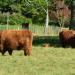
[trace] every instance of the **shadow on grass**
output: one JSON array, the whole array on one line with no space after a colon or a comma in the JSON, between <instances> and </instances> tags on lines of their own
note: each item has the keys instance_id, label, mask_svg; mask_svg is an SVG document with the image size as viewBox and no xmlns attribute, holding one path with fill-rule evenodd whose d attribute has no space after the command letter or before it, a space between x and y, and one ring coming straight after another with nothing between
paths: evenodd
<instances>
[{"instance_id":1,"label":"shadow on grass","mask_svg":"<svg viewBox=\"0 0 75 75\"><path fill-rule=\"evenodd\" d=\"M60 47L60 43L59 38L58 36L34 36L33 43L34 46L42 46L44 44L49 44L51 46L56 47Z\"/></svg>"}]
</instances>

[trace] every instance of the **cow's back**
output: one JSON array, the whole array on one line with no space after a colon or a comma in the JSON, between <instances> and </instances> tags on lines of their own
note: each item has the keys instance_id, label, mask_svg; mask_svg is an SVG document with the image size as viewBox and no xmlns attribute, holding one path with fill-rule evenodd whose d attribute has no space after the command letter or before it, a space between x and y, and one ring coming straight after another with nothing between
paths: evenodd
<instances>
[{"instance_id":1,"label":"cow's back","mask_svg":"<svg viewBox=\"0 0 75 75\"><path fill-rule=\"evenodd\" d=\"M59 34L60 41L63 47L65 47L67 45L71 45L72 46L74 42L74 31L72 30L68 30L64 31L61 31Z\"/></svg>"},{"instance_id":2,"label":"cow's back","mask_svg":"<svg viewBox=\"0 0 75 75\"><path fill-rule=\"evenodd\" d=\"M63 39L62 38L65 40L67 40L73 36L73 31L71 30L67 30L65 31L61 31L59 34L59 38Z\"/></svg>"}]
</instances>

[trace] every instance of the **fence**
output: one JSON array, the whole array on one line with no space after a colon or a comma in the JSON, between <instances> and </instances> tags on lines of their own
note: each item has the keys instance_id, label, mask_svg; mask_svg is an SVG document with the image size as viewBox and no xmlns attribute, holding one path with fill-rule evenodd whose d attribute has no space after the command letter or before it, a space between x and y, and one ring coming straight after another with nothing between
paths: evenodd
<instances>
[{"instance_id":1,"label":"fence","mask_svg":"<svg viewBox=\"0 0 75 75\"><path fill-rule=\"evenodd\" d=\"M48 29L48 34L45 33L45 26L44 25L40 26L42 25L37 26L39 25L32 25L31 27L30 25L30 29L34 34L34 35L47 36L57 36L59 34L60 28L61 27L53 26L49 26Z\"/></svg>"},{"instance_id":2,"label":"fence","mask_svg":"<svg viewBox=\"0 0 75 75\"><path fill-rule=\"evenodd\" d=\"M49 26L48 29L48 34L45 34L45 26L43 25L30 25L29 27L29 31L30 29L32 31L34 35L41 36L57 36L59 34L60 28L61 27L53 26ZM15 30L21 30L22 28L22 26L20 25L8 25L8 29L15 29L13 30L17 29ZM7 29L7 25L0 25L0 30L6 30ZM67 28L66 27L66 29L67 29Z\"/></svg>"}]
</instances>

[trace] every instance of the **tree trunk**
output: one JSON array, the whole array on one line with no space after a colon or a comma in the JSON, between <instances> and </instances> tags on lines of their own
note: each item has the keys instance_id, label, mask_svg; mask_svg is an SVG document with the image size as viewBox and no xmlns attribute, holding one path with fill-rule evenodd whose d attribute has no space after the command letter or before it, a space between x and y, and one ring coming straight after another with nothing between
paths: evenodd
<instances>
[{"instance_id":1,"label":"tree trunk","mask_svg":"<svg viewBox=\"0 0 75 75\"><path fill-rule=\"evenodd\" d=\"M49 17L48 9L47 7L46 19L45 31L45 34L48 34L48 29Z\"/></svg>"},{"instance_id":2,"label":"tree trunk","mask_svg":"<svg viewBox=\"0 0 75 75\"><path fill-rule=\"evenodd\" d=\"M7 29L8 31L9 19L9 12L7 12Z\"/></svg>"}]
</instances>

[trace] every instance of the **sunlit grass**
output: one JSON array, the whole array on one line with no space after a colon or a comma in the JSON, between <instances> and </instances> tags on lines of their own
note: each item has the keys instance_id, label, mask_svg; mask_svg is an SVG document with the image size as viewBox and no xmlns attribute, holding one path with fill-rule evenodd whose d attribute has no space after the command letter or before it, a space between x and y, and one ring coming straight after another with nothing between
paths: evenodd
<instances>
[{"instance_id":1,"label":"sunlit grass","mask_svg":"<svg viewBox=\"0 0 75 75\"><path fill-rule=\"evenodd\" d=\"M70 48L64 48L66 49L62 48L58 48L50 47L47 48L39 46L35 47L37 46L33 46L33 47L32 55L30 56L24 56L23 51L14 51L12 56L11 56L7 53L6 52L5 56L2 56L0 53L0 75L75 75L75 50Z\"/></svg>"}]
</instances>

